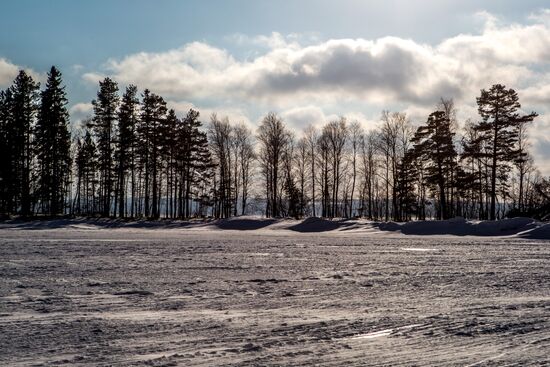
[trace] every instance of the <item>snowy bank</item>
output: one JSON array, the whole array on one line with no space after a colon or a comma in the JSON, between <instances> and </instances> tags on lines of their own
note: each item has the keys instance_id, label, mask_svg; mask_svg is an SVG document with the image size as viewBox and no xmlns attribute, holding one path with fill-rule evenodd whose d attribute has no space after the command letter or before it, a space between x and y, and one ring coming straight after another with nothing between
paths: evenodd
<instances>
[{"instance_id":1,"label":"snowy bank","mask_svg":"<svg viewBox=\"0 0 550 367\"><path fill-rule=\"evenodd\" d=\"M377 224L382 231L392 231L410 235L445 235L468 236L508 236L537 229L541 225L532 219L519 217L520 218L514 218L492 221L468 221L462 218L456 218L448 220L436 221L418 221L402 223L389 222Z\"/></svg>"},{"instance_id":2,"label":"snowy bank","mask_svg":"<svg viewBox=\"0 0 550 367\"><path fill-rule=\"evenodd\" d=\"M57 229L90 230L123 228L132 229L169 229L255 231L266 231L275 232L279 231L303 233L332 233L364 235L398 234L423 236L432 235L477 236L515 236L519 238L536 239L550 239L550 223L538 222L530 218L513 218L494 221L470 221L460 218L440 221L434 220L403 222L378 222L359 219L336 219L308 218L301 220L264 218L257 216L243 216L217 220L210 219L182 220L159 220L155 221L139 220L101 219L80 218L70 219L38 220L27 221L11 220L0 222L0 229Z\"/></svg>"}]
</instances>

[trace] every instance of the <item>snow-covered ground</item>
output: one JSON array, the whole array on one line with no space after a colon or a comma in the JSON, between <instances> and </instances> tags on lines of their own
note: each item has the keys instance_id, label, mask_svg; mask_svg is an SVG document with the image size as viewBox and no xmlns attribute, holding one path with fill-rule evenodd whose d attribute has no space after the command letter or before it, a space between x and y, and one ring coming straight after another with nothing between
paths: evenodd
<instances>
[{"instance_id":1,"label":"snow-covered ground","mask_svg":"<svg viewBox=\"0 0 550 367\"><path fill-rule=\"evenodd\" d=\"M215 222L165 222L161 223L71 220L43 222L16 222L0 224L0 365L146 365L150 366L239 365L347 365L449 365L469 366L550 364L550 242L543 240L550 232L545 225L521 218L497 223L473 223L462 221L381 224L363 221L326 221L315 219L300 221L241 218Z\"/></svg>"},{"instance_id":2,"label":"snow-covered ground","mask_svg":"<svg viewBox=\"0 0 550 367\"><path fill-rule=\"evenodd\" d=\"M106 229L153 229L208 230L219 230L252 231L263 234L321 233L330 232L336 233L380 235L395 234L417 235L421 236L432 235L475 236L515 236L520 238L543 239L550 239L550 222L538 222L530 218L513 218L495 221L468 221L462 218L458 218L442 221L427 220L402 223L390 222L377 222L359 219L335 219L309 218L302 220L264 218L257 216L244 216L218 220L196 220L182 221L178 220L138 221L128 221L112 219L71 219L20 221L16 220L0 222L0 229L60 229L83 230Z\"/></svg>"}]
</instances>

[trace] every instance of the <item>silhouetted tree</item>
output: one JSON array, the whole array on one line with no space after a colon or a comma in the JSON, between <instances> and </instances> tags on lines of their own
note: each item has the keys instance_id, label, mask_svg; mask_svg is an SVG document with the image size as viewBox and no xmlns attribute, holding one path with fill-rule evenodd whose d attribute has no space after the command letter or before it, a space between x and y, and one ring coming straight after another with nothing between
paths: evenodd
<instances>
[{"instance_id":1,"label":"silhouetted tree","mask_svg":"<svg viewBox=\"0 0 550 367\"><path fill-rule=\"evenodd\" d=\"M263 119L258 129L258 134L257 138L260 144L260 148L259 157L261 170L265 180L266 214L267 217L277 217L281 216L281 211L280 204L282 200L281 195L282 188L281 185L281 178L280 174L283 156L288 144L290 143L290 133L285 126L282 120L274 113L270 112Z\"/></svg>"},{"instance_id":2,"label":"silhouetted tree","mask_svg":"<svg viewBox=\"0 0 550 367\"><path fill-rule=\"evenodd\" d=\"M136 160L135 153L137 141L136 131L139 121L139 100L137 96L137 87L133 85L128 85L126 89L121 101L120 107L118 111L118 127L115 152L115 160L117 176L118 212L120 217L126 217L128 192L127 191L127 178L129 171L131 184L130 191L131 196L130 209L130 215L134 217L136 188L136 177L135 170Z\"/></svg>"},{"instance_id":3,"label":"silhouetted tree","mask_svg":"<svg viewBox=\"0 0 550 367\"><path fill-rule=\"evenodd\" d=\"M97 94L97 99L92 101L94 113L90 126L95 137L98 153L99 176L100 184L99 192L100 210L103 216L108 217L111 212L111 199L113 191L113 178L114 164L113 166L115 143L115 132L117 116L117 110L119 103L118 84L109 78L106 78L98 83L100 88Z\"/></svg>"},{"instance_id":4,"label":"silhouetted tree","mask_svg":"<svg viewBox=\"0 0 550 367\"><path fill-rule=\"evenodd\" d=\"M12 190L15 198L14 202L19 204L20 212L23 216L28 216L32 214L33 194L34 135L34 129L36 117L39 106L39 84L34 81L32 77L21 69L11 88L11 118L9 131L11 143L10 145L14 152L13 159L15 168L13 172L14 177ZM11 211L15 211L14 207Z\"/></svg>"},{"instance_id":5,"label":"silhouetted tree","mask_svg":"<svg viewBox=\"0 0 550 367\"><path fill-rule=\"evenodd\" d=\"M166 103L162 97L155 94L146 89L143 94L140 123L138 127L140 163L144 173L144 182L143 186L144 202L144 216L155 219L160 217L160 191L159 178L162 168L162 128L167 112Z\"/></svg>"},{"instance_id":6,"label":"silhouetted tree","mask_svg":"<svg viewBox=\"0 0 550 367\"><path fill-rule=\"evenodd\" d=\"M0 212L7 216L15 210L16 184L15 169L17 161L16 152L14 144L13 100L13 95L10 87L4 91L0 91L0 155L3 159L0 159Z\"/></svg>"},{"instance_id":7,"label":"silhouetted tree","mask_svg":"<svg viewBox=\"0 0 550 367\"><path fill-rule=\"evenodd\" d=\"M228 118L218 119L216 114L212 114L208 134L208 138L213 156L218 169L217 179L216 177L217 187L215 188L216 196L216 200L215 217L226 218L231 216L234 203L232 193L234 189L233 184L232 166L231 141L232 129Z\"/></svg>"},{"instance_id":8,"label":"silhouetted tree","mask_svg":"<svg viewBox=\"0 0 550 367\"><path fill-rule=\"evenodd\" d=\"M35 132L35 142L38 172L38 198L40 202L41 212L56 215L63 212L65 200L65 195L69 182L71 166L71 158L70 153L71 139L68 127L69 121L69 115L66 107L67 101L66 95L59 70L52 66L48 76L45 89L41 94L41 102Z\"/></svg>"},{"instance_id":9,"label":"silhouetted tree","mask_svg":"<svg viewBox=\"0 0 550 367\"><path fill-rule=\"evenodd\" d=\"M304 134L305 142L308 152L308 161L310 169L311 201L312 201L311 208L312 216L316 218L316 175L315 171L316 163L316 157L318 133L314 127L310 125L306 129Z\"/></svg>"},{"instance_id":10,"label":"silhouetted tree","mask_svg":"<svg viewBox=\"0 0 550 367\"><path fill-rule=\"evenodd\" d=\"M419 127L416 132L413 139L414 147L416 155L421 159L427 161L427 165L425 178L428 184L437 187L439 207L439 219L447 219L449 215L446 190L448 186L447 180L454 167L455 160L457 155L453 141L453 134L451 130L451 122L444 111L437 111L430 114L425 125Z\"/></svg>"},{"instance_id":11,"label":"silhouetted tree","mask_svg":"<svg viewBox=\"0 0 550 367\"><path fill-rule=\"evenodd\" d=\"M91 215L97 213L97 198L96 193L98 182L97 176L98 166L98 154L96 146L89 129L85 127L84 138L78 139L75 157L76 177L77 187L73 212L80 214Z\"/></svg>"},{"instance_id":12,"label":"silhouetted tree","mask_svg":"<svg viewBox=\"0 0 550 367\"><path fill-rule=\"evenodd\" d=\"M512 162L517 155L517 152L513 150L518 139L518 125L531 121L538 115L533 112L527 115L521 115L516 111L521 107L517 93L512 89L508 89L503 85L499 84L495 84L488 90L482 90L480 97L477 97L478 111L482 119L474 128L480 134L479 139L483 140L488 146L488 151L479 154L487 154L490 161L490 189L489 193L490 199L490 219L496 219L497 183L499 170L503 172L502 168Z\"/></svg>"},{"instance_id":13,"label":"silhouetted tree","mask_svg":"<svg viewBox=\"0 0 550 367\"><path fill-rule=\"evenodd\" d=\"M234 126L232 133L232 137L235 153L235 177L234 182L240 184L240 189L236 190L235 201L235 213L237 213L237 208L238 194L240 191L241 209L241 215L245 214L250 189L250 185L253 174L252 163L256 157L252 139L252 133L248 127L243 123Z\"/></svg>"}]
</instances>

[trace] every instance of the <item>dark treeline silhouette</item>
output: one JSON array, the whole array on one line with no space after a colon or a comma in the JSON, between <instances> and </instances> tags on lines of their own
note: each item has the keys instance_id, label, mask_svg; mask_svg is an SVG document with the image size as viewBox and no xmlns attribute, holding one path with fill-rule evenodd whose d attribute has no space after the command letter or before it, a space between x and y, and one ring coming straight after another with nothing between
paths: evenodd
<instances>
[{"instance_id":1,"label":"dark treeline silhouette","mask_svg":"<svg viewBox=\"0 0 550 367\"><path fill-rule=\"evenodd\" d=\"M133 84L120 91L117 83L109 78L102 79L93 107L93 115L80 126L70 129L66 94L59 70L52 66L43 90L25 71L21 70L11 86L0 93L0 211L4 216L69 215L132 218L183 218L211 216L217 218L262 213L269 217L363 217L371 219L404 221L429 218L444 219L460 216L467 218L496 219L509 215L526 215L542 217L550 212L550 181L539 174L530 155L526 129L538 114L522 114L517 92L499 84L481 92L477 100L479 121L467 121L460 130L453 99L441 99L424 123L413 124L404 113L383 111L379 127L367 131L357 122L341 118L327 123L319 129L312 124L297 137L276 113L267 113L254 133L243 123L234 123L213 113L206 127L201 123L198 111L192 109L179 118L162 97L146 89L141 94Z\"/></svg>"}]
</instances>

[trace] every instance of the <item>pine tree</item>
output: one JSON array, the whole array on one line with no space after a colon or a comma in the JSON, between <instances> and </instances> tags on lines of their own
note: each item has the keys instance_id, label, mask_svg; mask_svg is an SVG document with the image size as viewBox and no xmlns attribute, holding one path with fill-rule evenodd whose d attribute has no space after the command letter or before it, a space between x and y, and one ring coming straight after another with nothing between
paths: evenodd
<instances>
[{"instance_id":1,"label":"pine tree","mask_svg":"<svg viewBox=\"0 0 550 367\"><path fill-rule=\"evenodd\" d=\"M177 139L177 129L180 122L176 115L175 110L170 109L167 114L166 118L162 120L162 130L161 151L163 163L166 189L165 214L166 217L174 217L175 201L175 197L174 193L175 185L176 156L178 148Z\"/></svg>"},{"instance_id":2,"label":"pine tree","mask_svg":"<svg viewBox=\"0 0 550 367\"><path fill-rule=\"evenodd\" d=\"M162 125L167 113L166 104L163 98L153 93L146 89L143 94L141 113L141 118L138 130L140 148L139 151L141 163L144 173L144 213L146 217L159 218L160 214L160 193L159 176L161 172Z\"/></svg>"},{"instance_id":3,"label":"pine tree","mask_svg":"<svg viewBox=\"0 0 550 367\"><path fill-rule=\"evenodd\" d=\"M45 89L41 94L41 102L35 132L36 140L35 144L39 171L38 194L43 213L52 215L63 213L65 194L70 175L71 163L70 148L69 115L66 107L67 101L65 88L62 84L61 73L53 65L48 75Z\"/></svg>"},{"instance_id":4,"label":"pine tree","mask_svg":"<svg viewBox=\"0 0 550 367\"><path fill-rule=\"evenodd\" d=\"M137 87L133 85L129 85L126 89L122 99L118 113L118 133L116 141L115 161L117 174L118 211L120 217L125 217L127 208L127 181L128 171L130 171L131 191L131 201L130 205L132 217L134 213L135 185L135 160L136 130L139 120L139 100L137 96Z\"/></svg>"},{"instance_id":5,"label":"pine tree","mask_svg":"<svg viewBox=\"0 0 550 367\"><path fill-rule=\"evenodd\" d=\"M404 155L398 166L398 171L397 180L395 187L397 195L399 216L400 220L406 221L411 220L413 212L418 218L421 214L419 211L419 199L416 194L416 186L419 180L418 170L419 160L419 155L415 149L409 149Z\"/></svg>"},{"instance_id":6,"label":"pine tree","mask_svg":"<svg viewBox=\"0 0 550 367\"><path fill-rule=\"evenodd\" d=\"M12 212L14 206L13 202L15 195L14 189L16 187L14 183L15 173L15 158L13 146L13 133L12 135L13 123L12 111L13 109L12 92L9 88L4 91L0 91L0 155L3 159L0 159L0 213L7 216Z\"/></svg>"},{"instance_id":7,"label":"pine tree","mask_svg":"<svg viewBox=\"0 0 550 367\"><path fill-rule=\"evenodd\" d=\"M517 93L512 89L508 89L503 85L499 84L495 84L488 90L482 90L480 97L477 97L478 111L482 119L474 128L480 135L480 139L485 141L490 150L486 153L489 159L490 177L490 186L489 190L490 202L490 220L496 220L496 202L498 193L497 186L500 171L516 158L517 154L513 149L518 139L518 133L517 126L533 120L538 115L533 112L527 115L521 115L517 112L521 107ZM506 175L504 175L503 179L506 180ZM486 154L482 152L479 154Z\"/></svg>"},{"instance_id":8,"label":"pine tree","mask_svg":"<svg viewBox=\"0 0 550 367\"><path fill-rule=\"evenodd\" d=\"M422 159L426 159L428 163L426 177L426 181L435 188L438 193L439 208L439 215L440 219L448 219L449 213L447 202L447 194L446 190L448 186L447 178L453 167L457 155L453 141L453 134L451 130L451 122L444 111L437 111L430 114L425 125L419 127L416 132L413 138L414 148L418 156Z\"/></svg>"},{"instance_id":9,"label":"pine tree","mask_svg":"<svg viewBox=\"0 0 550 367\"><path fill-rule=\"evenodd\" d=\"M196 200L202 205L210 201L208 198L209 194L207 186L212 178L214 165L212 161L211 152L209 148L206 133L200 130L202 125L199 119L199 112L191 108L178 126L177 133L176 143L178 147L176 155L177 165L179 173L180 188L178 204L178 217L187 218L192 215L190 206L194 195Z\"/></svg>"},{"instance_id":10,"label":"pine tree","mask_svg":"<svg viewBox=\"0 0 550 367\"><path fill-rule=\"evenodd\" d=\"M98 156L96 146L89 129L86 129L84 137L78 140L75 158L75 162L77 177L77 192L75 200L76 204L75 213L90 215L97 213L96 193L97 183Z\"/></svg>"},{"instance_id":11,"label":"pine tree","mask_svg":"<svg viewBox=\"0 0 550 367\"><path fill-rule=\"evenodd\" d=\"M100 178L100 198L101 212L103 216L108 217L111 211L111 198L113 191L113 154L115 143L115 126L117 118L117 110L119 102L118 89L117 83L109 78L105 78L104 80L99 82L100 89L97 94L97 99L92 102L94 110L94 116L90 126L94 134L97 143Z\"/></svg>"},{"instance_id":12,"label":"pine tree","mask_svg":"<svg viewBox=\"0 0 550 367\"><path fill-rule=\"evenodd\" d=\"M22 70L21 70L16 78L12 87L11 86L12 98L11 121L9 131L12 142L9 149L13 149L14 156L13 157L15 166L12 193L19 205L20 213L24 216L32 215L33 197L33 180L34 136L33 132L39 105L39 83L35 82L32 77Z\"/></svg>"}]
</instances>

